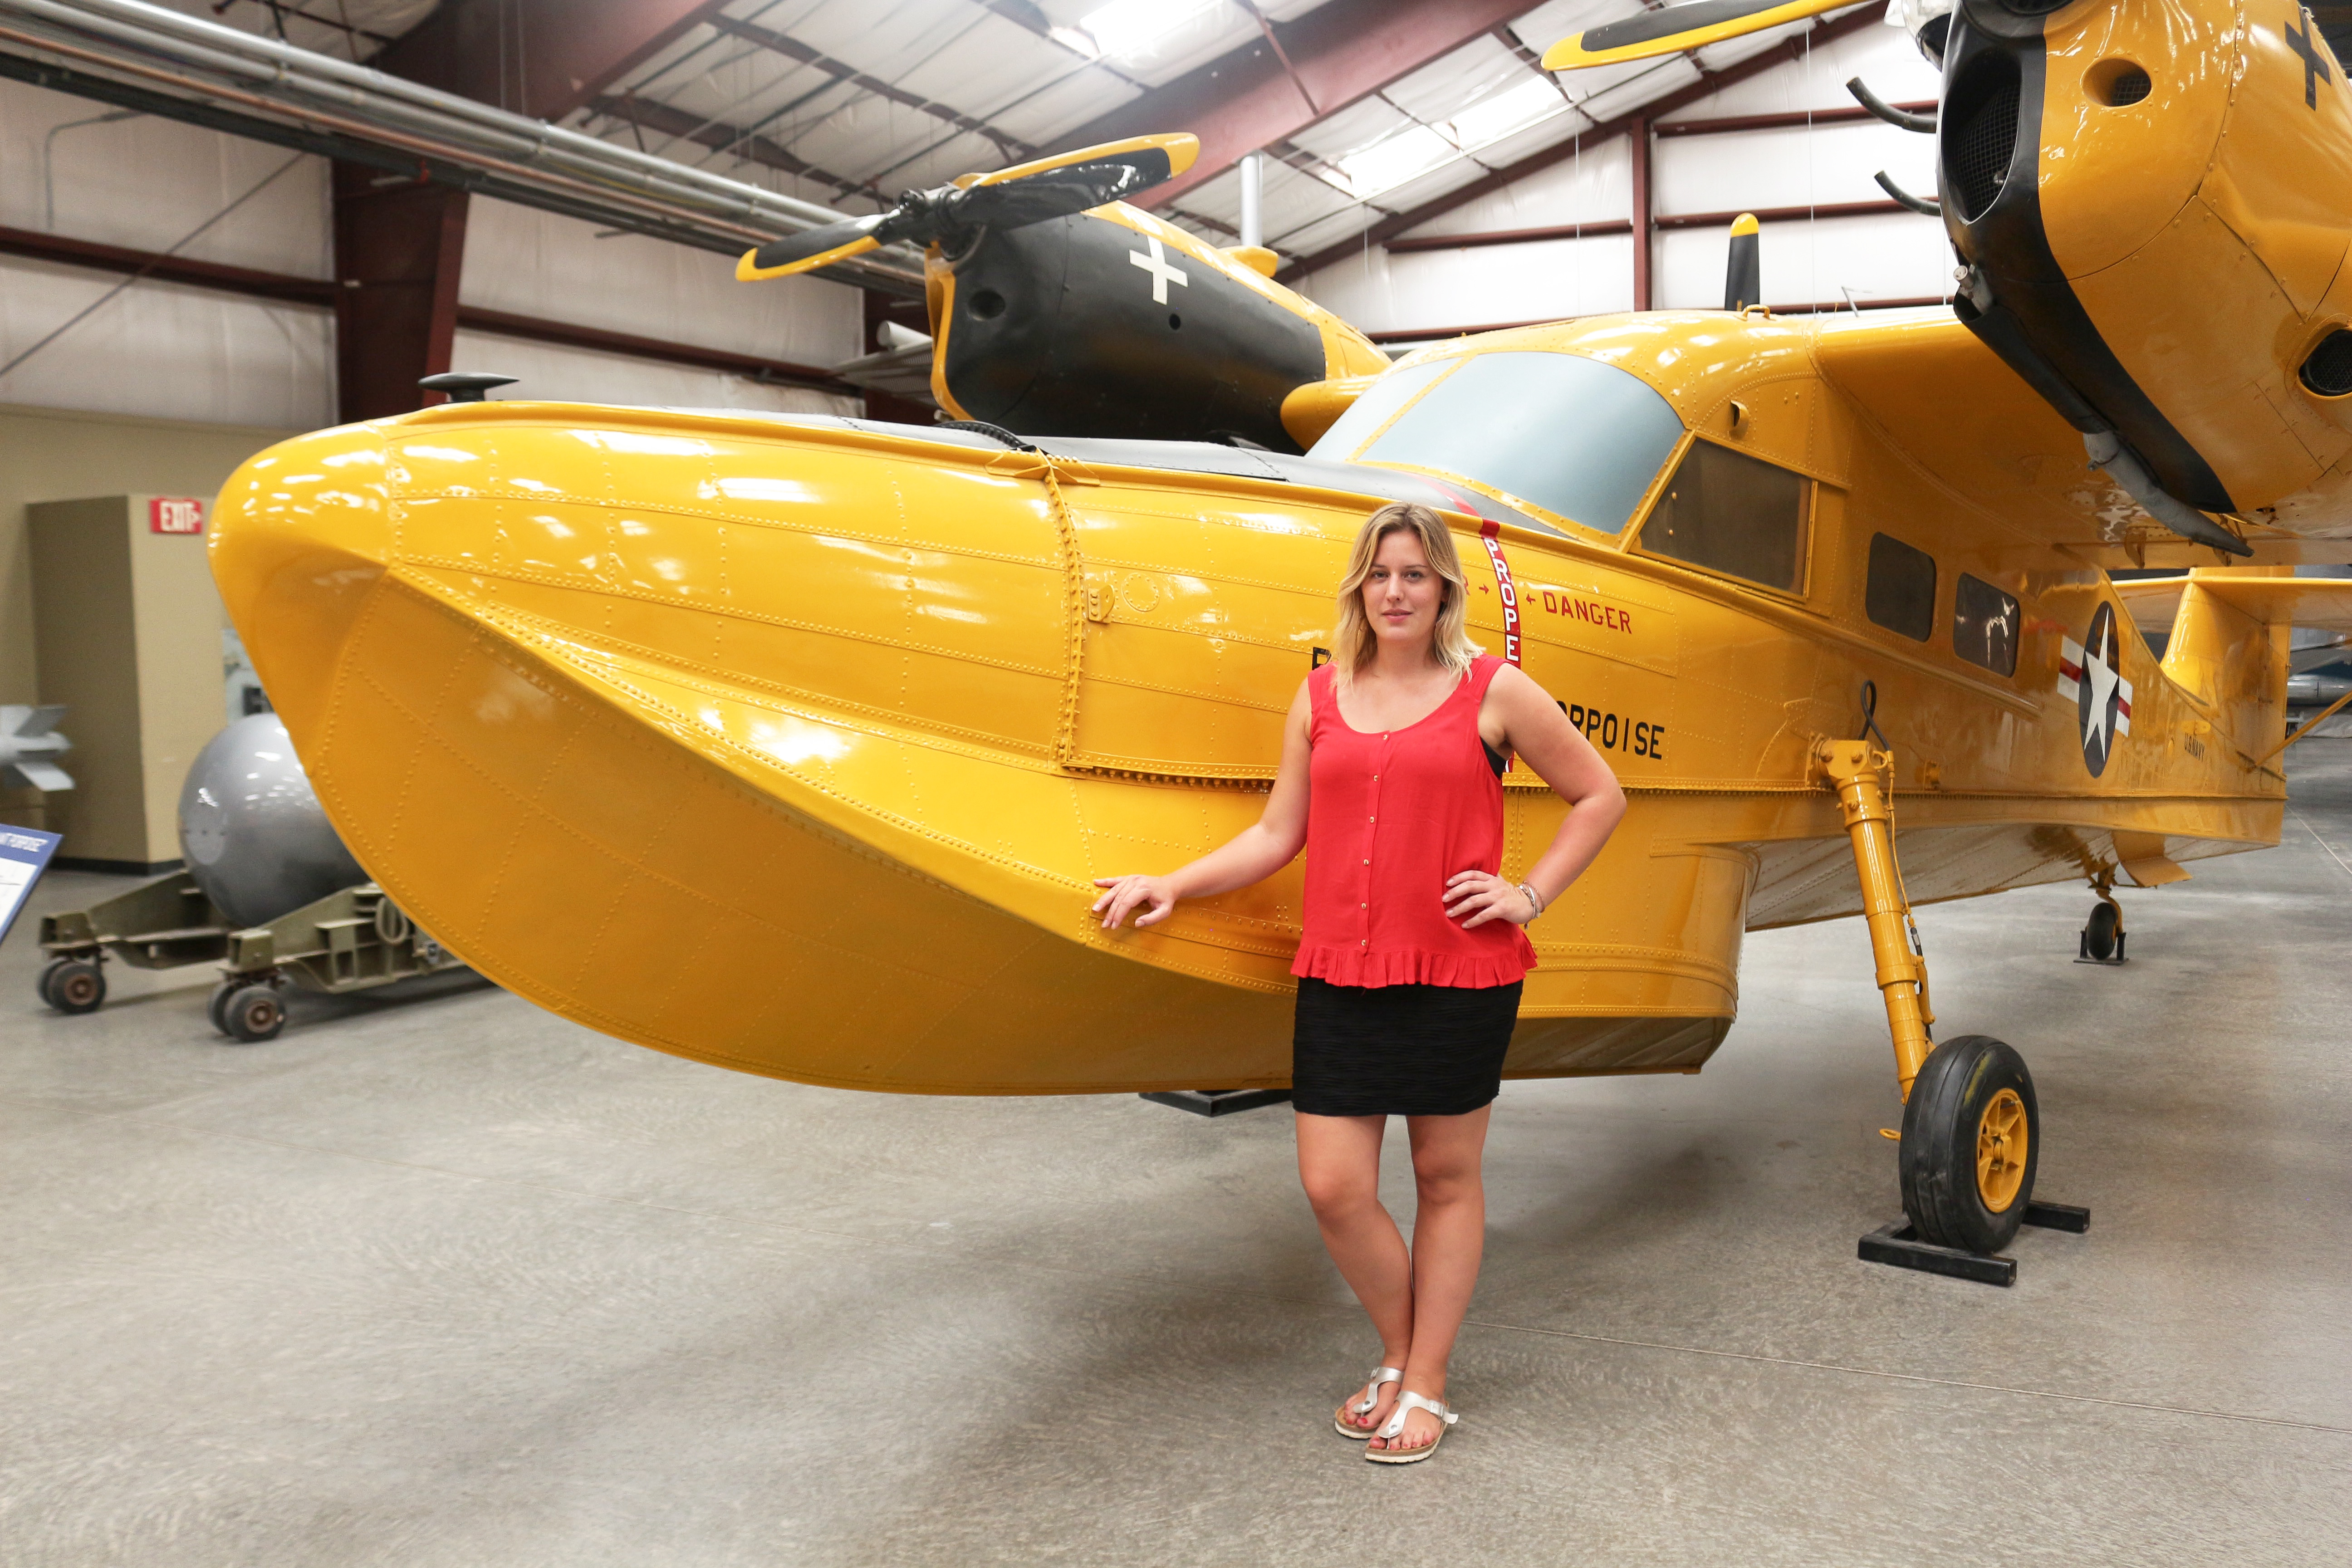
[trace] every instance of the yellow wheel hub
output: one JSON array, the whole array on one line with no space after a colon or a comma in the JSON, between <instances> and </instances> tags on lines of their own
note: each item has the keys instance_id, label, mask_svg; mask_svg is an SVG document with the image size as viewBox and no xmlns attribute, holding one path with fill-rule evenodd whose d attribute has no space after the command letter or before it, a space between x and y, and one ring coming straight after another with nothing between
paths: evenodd
<instances>
[{"instance_id":1,"label":"yellow wheel hub","mask_svg":"<svg viewBox=\"0 0 2352 1568\"><path fill-rule=\"evenodd\" d=\"M2020 1095L2011 1089L2000 1089L1988 1104L1979 1121L1975 1149L1978 1189L1986 1208L1996 1214L2004 1212L2016 1201L2024 1178L2028 1152L2029 1133L2027 1115Z\"/></svg>"}]
</instances>

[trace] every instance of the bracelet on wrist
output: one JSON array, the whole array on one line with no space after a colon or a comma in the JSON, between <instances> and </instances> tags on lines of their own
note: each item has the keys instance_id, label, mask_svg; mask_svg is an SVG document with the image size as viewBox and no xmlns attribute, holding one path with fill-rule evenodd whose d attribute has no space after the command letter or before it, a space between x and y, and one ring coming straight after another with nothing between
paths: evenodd
<instances>
[{"instance_id":1,"label":"bracelet on wrist","mask_svg":"<svg viewBox=\"0 0 2352 1568\"><path fill-rule=\"evenodd\" d=\"M1524 881L1517 887L1528 900L1533 911L1527 923L1530 923L1543 914L1547 904L1530 882Z\"/></svg>"}]
</instances>

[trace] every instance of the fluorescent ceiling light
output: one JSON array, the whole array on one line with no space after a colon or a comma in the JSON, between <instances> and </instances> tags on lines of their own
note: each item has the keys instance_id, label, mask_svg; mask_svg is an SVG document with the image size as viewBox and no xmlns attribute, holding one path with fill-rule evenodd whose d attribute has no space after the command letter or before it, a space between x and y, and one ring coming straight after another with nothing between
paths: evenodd
<instances>
[{"instance_id":1,"label":"fluorescent ceiling light","mask_svg":"<svg viewBox=\"0 0 2352 1568\"><path fill-rule=\"evenodd\" d=\"M1159 45L1223 11L1226 0L1114 0L1082 16L1078 26L1093 39L1100 54L1135 61L1152 55Z\"/></svg>"},{"instance_id":2,"label":"fluorescent ceiling light","mask_svg":"<svg viewBox=\"0 0 2352 1568\"><path fill-rule=\"evenodd\" d=\"M1566 110L1567 105L1549 79L1534 79L1479 100L1449 120L1432 125L1415 124L1333 161L1356 198L1364 201L1408 182L1463 154L1475 152Z\"/></svg>"}]
</instances>

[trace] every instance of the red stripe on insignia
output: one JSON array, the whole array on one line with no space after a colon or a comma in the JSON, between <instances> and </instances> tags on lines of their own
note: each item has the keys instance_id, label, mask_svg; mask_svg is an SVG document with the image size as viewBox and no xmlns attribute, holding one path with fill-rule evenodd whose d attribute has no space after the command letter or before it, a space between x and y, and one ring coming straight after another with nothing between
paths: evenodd
<instances>
[{"instance_id":1,"label":"red stripe on insignia","mask_svg":"<svg viewBox=\"0 0 2352 1568\"><path fill-rule=\"evenodd\" d=\"M2131 704L2126 700L2117 700L2117 710L2119 716L2127 717L2131 710Z\"/></svg>"},{"instance_id":2,"label":"red stripe on insignia","mask_svg":"<svg viewBox=\"0 0 2352 1568\"><path fill-rule=\"evenodd\" d=\"M2084 673L2081 666L2062 660L2060 668L2062 675L2066 679L2079 680Z\"/></svg>"}]
</instances>

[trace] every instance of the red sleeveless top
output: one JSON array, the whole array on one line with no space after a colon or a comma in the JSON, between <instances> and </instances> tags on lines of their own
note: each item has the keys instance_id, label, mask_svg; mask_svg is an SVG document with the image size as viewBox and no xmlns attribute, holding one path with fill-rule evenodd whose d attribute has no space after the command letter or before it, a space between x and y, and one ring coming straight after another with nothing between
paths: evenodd
<instances>
[{"instance_id":1,"label":"red sleeveless top","mask_svg":"<svg viewBox=\"0 0 2352 1568\"><path fill-rule=\"evenodd\" d=\"M1291 973L1337 984L1368 987L1418 984L1465 988L1502 986L1519 981L1537 960L1521 927L1498 918L1469 931L1445 912L1444 883L1464 869L1498 872L1504 839L1503 793L1485 752L1476 723L1483 698L1503 660L1490 656L1476 658L1469 674L1437 710L1411 726L1386 732L1356 731L1340 715L1335 693L1335 668L1327 664L1310 674L1310 791L1302 940Z\"/></svg>"}]
</instances>

